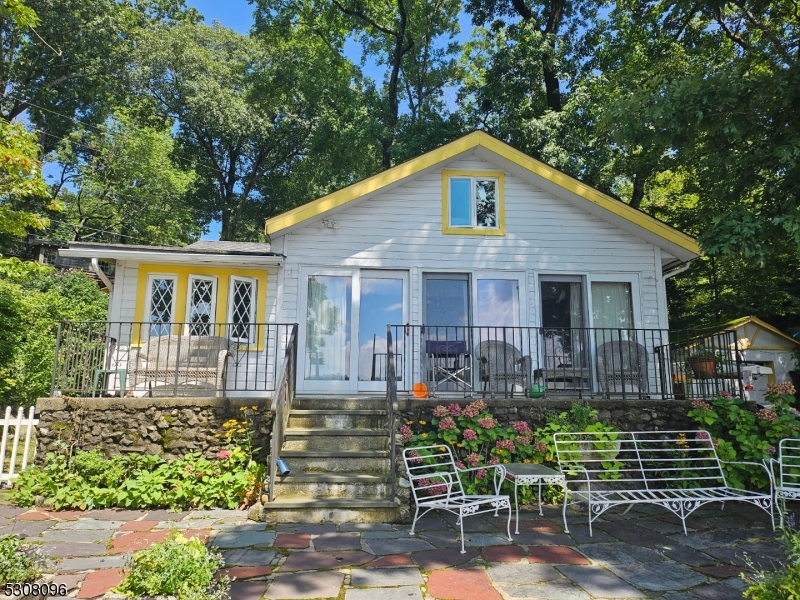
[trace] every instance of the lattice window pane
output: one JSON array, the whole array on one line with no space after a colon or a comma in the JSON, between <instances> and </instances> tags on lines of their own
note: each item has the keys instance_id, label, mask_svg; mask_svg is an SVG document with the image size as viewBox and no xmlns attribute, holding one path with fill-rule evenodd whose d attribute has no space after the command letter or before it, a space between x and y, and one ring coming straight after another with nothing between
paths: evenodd
<instances>
[{"instance_id":1,"label":"lattice window pane","mask_svg":"<svg viewBox=\"0 0 800 600\"><path fill-rule=\"evenodd\" d=\"M250 341L251 335L252 310L254 298L254 286L252 282L234 280L233 285L233 292L231 314L232 329L231 338L246 341Z\"/></svg>"},{"instance_id":2,"label":"lattice window pane","mask_svg":"<svg viewBox=\"0 0 800 600\"><path fill-rule=\"evenodd\" d=\"M172 311L174 296L174 288L175 282L173 279L161 278L154 278L152 281L149 320L152 324L150 332L151 336L169 335L170 331L170 324L173 320Z\"/></svg>"},{"instance_id":3,"label":"lattice window pane","mask_svg":"<svg viewBox=\"0 0 800 600\"><path fill-rule=\"evenodd\" d=\"M210 279L191 279L190 300L190 311L189 318L190 324L189 329L190 335L211 335L212 331L214 292L214 281Z\"/></svg>"}]
</instances>

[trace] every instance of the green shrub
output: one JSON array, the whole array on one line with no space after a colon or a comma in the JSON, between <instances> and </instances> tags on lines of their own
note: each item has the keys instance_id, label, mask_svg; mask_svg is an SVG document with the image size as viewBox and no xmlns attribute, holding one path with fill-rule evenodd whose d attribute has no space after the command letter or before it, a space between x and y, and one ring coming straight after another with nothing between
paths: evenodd
<instances>
[{"instance_id":1,"label":"green shrub","mask_svg":"<svg viewBox=\"0 0 800 600\"><path fill-rule=\"evenodd\" d=\"M754 600L800 600L800 531L794 528L794 515L790 515L789 526L784 530L782 539L786 547L788 562L774 571L757 571L753 574L742 574L742 578L752 586L745 591L746 595Z\"/></svg>"},{"instance_id":2,"label":"green shrub","mask_svg":"<svg viewBox=\"0 0 800 600\"><path fill-rule=\"evenodd\" d=\"M773 405L771 409L764 408L754 413L747 408L744 400L724 392L709 402L698 400L694 401L688 415L711 434L719 457L723 461L745 461L759 463L755 465L723 464L728 484L734 487L764 490L771 488L768 474L759 464L773 456L781 439L797 437L800 430L796 416L789 407L794 400L791 384L770 384L766 397L768 403Z\"/></svg>"},{"instance_id":3,"label":"green shrub","mask_svg":"<svg viewBox=\"0 0 800 600\"><path fill-rule=\"evenodd\" d=\"M147 549L136 552L129 563L129 569L123 581L116 590L131 597L154 596L177 596L179 600L221 600L228 597L229 582L227 578L214 579L214 574L225 564L220 554L211 551L197 538L186 538L179 534L172 534L163 542L155 544Z\"/></svg>"},{"instance_id":4,"label":"green shrub","mask_svg":"<svg viewBox=\"0 0 800 600\"><path fill-rule=\"evenodd\" d=\"M38 495L57 509L69 508L88 509L112 507L139 508L167 507L178 510L216 507L233 509L244 505L254 497L252 489L260 486L263 468L239 448L219 452L217 459L208 460L198 453L187 454L183 459L166 460L156 455L116 455L106 459L96 450L90 452L78 451L70 460L62 454L48 453L44 466L31 468L21 473L15 483L11 497L12 502L21 506L33 506Z\"/></svg>"},{"instance_id":5,"label":"green shrub","mask_svg":"<svg viewBox=\"0 0 800 600\"><path fill-rule=\"evenodd\" d=\"M36 546L24 545L16 534L0 535L0 587L8 583L28 583L36 581L41 574L44 561Z\"/></svg>"},{"instance_id":6,"label":"green shrub","mask_svg":"<svg viewBox=\"0 0 800 600\"><path fill-rule=\"evenodd\" d=\"M497 464L512 463L526 463L543 464L553 467L557 466L557 461L553 434L559 432L587 431L608 433L607 440L613 440L618 429L610 423L603 423L597 419L598 412L581 403L574 403L569 411L548 414L546 425L534 431L525 421L517 421L503 428L488 410L487 405L481 400L476 400L463 409L457 404L435 407L429 428L427 421L419 421L416 425L421 426L419 433L414 433L410 426L415 424L409 421L398 430L408 448L438 445L449 445L460 468L479 468L461 476L465 492L469 494L494 494L494 474L486 467ZM563 491L559 486L546 486L543 492L544 499L551 502L561 502ZM526 486L518 490L521 503L528 503L534 500L534 487ZM617 471L623 464L610 459L604 466L608 471L608 478L618 478ZM425 456L427 451L419 451L418 456ZM511 487L511 483L505 481L504 486Z\"/></svg>"}]
</instances>

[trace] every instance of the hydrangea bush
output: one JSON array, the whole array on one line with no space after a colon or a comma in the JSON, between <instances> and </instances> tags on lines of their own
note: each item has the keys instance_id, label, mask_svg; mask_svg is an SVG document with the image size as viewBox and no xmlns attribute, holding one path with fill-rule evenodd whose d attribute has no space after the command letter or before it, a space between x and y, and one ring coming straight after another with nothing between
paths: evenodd
<instances>
[{"instance_id":1,"label":"hydrangea bush","mask_svg":"<svg viewBox=\"0 0 800 600\"><path fill-rule=\"evenodd\" d=\"M581 403L575 403L570 411L547 415L547 425L534 431L526 421L516 421L506 426L501 426L491 413L483 400L476 400L463 408L455 403L435 407L430 424L423 420L416 422L408 421L398 429L406 447L441 446L450 446L459 469L478 468L461 476L467 494L494 493L494 480L491 466L499 464L516 463L546 464L552 467L557 466L553 434L560 431L619 431L613 424L598 421L596 411ZM533 501L533 488L524 487L519 489L522 503ZM553 487L546 490L545 499L559 502L560 488ZM436 481L429 481L428 493L433 494L437 491ZM422 451L411 456L425 456Z\"/></svg>"},{"instance_id":2,"label":"hydrangea bush","mask_svg":"<svg viewBox=\"0 0 800 600\"><path fill-rule=\"evenodd\" d=\"M772 408L763 408L754 413L747 409L744 399L723 391L709 402L695 400L688 414L701 428L708 430L714 441L719 458L723 461L743 461L761 463L776 454L780 439L800 436L800 423L797 418L797 411L789 406L794 402L794 388L791 383L769 384L765 398ZM758 465L734 465L724 464L725 474L729 484L735 487L763 490L769 489L769 479L765 470Z\"/></svg>"}]
</instances>

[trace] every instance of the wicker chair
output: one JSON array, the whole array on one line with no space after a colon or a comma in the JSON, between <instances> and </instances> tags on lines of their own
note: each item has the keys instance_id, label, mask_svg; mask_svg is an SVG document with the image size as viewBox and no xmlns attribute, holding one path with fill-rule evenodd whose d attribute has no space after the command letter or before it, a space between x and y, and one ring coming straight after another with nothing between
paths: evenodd
<instances>
[{"instance_id":1,"label":"wicker chair","mask_svg":"<svg viewBox=\"0 0 800 600\"><path fill-rule=\"evenodd\" d=\"M197 391L200 386L212 387L216 396L224 396L225 388L227 358L232 356L231 347L235 344L225 337L211 336L187 336L167 335L154 337L145 342L128 364L128 379L131 391L143 383L147 386L149 395L153 395L153 383L166 387L171 396L180 395L180 388Z\"/></svg>"},{"instance_id":2,"label":"wicker chair","mask_svg":"<svg viewBox=\"0 0 800 600\"><path fill-rule=\"evenodd\" d=\"M612 393L635 393L641 396L648 391L647 364L647 351L645 347L633 341L627 340L617 340L602 344L598 347L596 356L598 381L601 390L607 397Z\"/></svg>"},{"instance_id":3,"label":"wicker chair","mask_svg":"<svg viewBox=\"0 0 800 600\"><path fill-rule=\"evenodd\" d=\"M499 391L506 395L513 397L516 385L521 386L523 395L530 382L532 363L530 356L523 356L521 352L512 345L501 341L490 340L479 343L477 349L480 365L480 380L483 384L483 393L484 397L488 388L492 396Z\"/></svg>"}]
</instances>

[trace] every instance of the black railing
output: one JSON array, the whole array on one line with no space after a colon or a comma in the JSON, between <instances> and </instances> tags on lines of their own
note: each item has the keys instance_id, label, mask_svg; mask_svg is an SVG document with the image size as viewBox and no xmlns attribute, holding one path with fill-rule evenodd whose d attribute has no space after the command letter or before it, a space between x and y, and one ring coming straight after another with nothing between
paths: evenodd
<instances>
[{"instance_id":1,"label":"black railing","mask_svg":"<svg viewBox=\"0 0 800 600\"><path fill-rule=\"evenodd\" d=\"M397 384L393 346L392 326L387 326L386 380L387 384L386 399L388 418L388 426L390 438L391 500L396 497L396 471L397 467L396 462L396 425L395 416L398 408L397 391Z\"/></svg>"},{"instance_id":2,"label":"black railing","mask_svg":"<svg viewBox=\"0 0 800 600\"><path fill-rule=\"evenodd\" d=\"M397 376L397 389L402 392L425 390L430 395L510 397L527 395L534 398L545 396L648 398L676 399L713 397L723 391L735 394L741 394L741 362L736 332L611 328L501 327L459 326L391 325L392 339L390 347L395 356L402 356L403 373Z\"/></svg>"},{"instance_id":3,"label":"black railing","mask_svg":"<svg viewBox=\"0 0 800 600\"><path fill-rule=\"evenodd\" d=\"M220 323L206 322L184 323L111 322L61 322L58 331L51 394L81 397L103 395L136 396L219 396L234 393L274 392L281 364L279 358L296 324L257 323Z\"/></svg>"},{"instance_id":4,"label":"black railing","mask_svg":"<svg viewBox=\"0 0 800 600\"><path fill-rule=\"evenodd\" d=\"M286 346L275 393L271 407L273 422L269 468L268 498L269 502L274 501L274 484L278 474L277 463L284 438L292 403L295 396L297 352L297 330L298 326L294 323Z\"/></svg>"}]
</instances>

